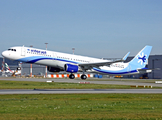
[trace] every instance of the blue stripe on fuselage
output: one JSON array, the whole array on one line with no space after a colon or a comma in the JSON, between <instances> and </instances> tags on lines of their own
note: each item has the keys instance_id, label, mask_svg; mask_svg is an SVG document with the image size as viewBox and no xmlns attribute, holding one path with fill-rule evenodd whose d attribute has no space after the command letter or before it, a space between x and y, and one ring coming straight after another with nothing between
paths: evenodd
<instances>
[{"instance_id":1,"label":"blue stripe on fuselage","mask_svg":"<svg viewBox=\"0 0 162 120\"><path fill-rule=\"evenodd\" d=\"M37 58L39 59L35 59L27 62L28 63L36 63L37 61L46 60L44 59L53 60L55 59L51 58Z\"/></svg>"},{"instance_id":2,"label":"blue stripe on fuselage","mask_svg":"<svg viewBox=\"0 0 162 120\"><path fill-rule=\"evenodd\" d=\"M55 60L59 61L68 62L76 64L77 64L79 63L74 61L57 58L47 57L38 56L35 56L33 57L27 57L20 59L16 60L19 61L29 63L35 63L39 61L47 59L45 60Z\"/></svg>"},{"instance_id":3,"label":"blue stripe on fuselage","mask_svg":"<svg viewBox=\"0 0 162 120\"><path fill-rule=\"evenodd\" d=\"M101 73L110 74L126 74L138 72L136 71L138 70L126 71L126 69L122 70L121 72L119 71L112 71L100 69L94 68L92 69L94 70Z\"/></svg>"}]
</instances>

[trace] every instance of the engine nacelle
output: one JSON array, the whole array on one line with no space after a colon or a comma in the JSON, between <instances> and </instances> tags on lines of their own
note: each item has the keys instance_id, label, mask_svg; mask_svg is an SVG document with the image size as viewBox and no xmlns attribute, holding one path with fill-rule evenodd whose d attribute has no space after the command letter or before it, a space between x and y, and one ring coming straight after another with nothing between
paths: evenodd
<instances>
[{"instance_id":1,"label":"engine nacelle","mask_svg":"<svg viewBox=\"0 0 162 120\"><path fill-rule=\"evenodd\" d=\"M60 72L62 70L60 68L52 67L48 66L47 68L49 72Z\"/></svg>"},{"instance_id":2,"label":"engine nacelle","mask_svg":"<svg viewBox=\"0 0 162 120\"><path fill-rule=\"evenodd\" d=\"M79 68L77 65L67 64L64 65L64 70L67 72L74 73L78 72Z\"/></svg>"}]
</instances>

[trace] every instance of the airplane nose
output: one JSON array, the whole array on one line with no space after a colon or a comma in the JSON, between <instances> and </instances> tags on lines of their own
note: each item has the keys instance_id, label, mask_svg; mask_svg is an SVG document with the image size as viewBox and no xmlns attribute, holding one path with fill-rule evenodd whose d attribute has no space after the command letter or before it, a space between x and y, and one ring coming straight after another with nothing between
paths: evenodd
<instances>
[{"instance_id":1,"label":"airplane nose","mask_svg":"<svg viewBox=\"0 0 162 120\"><path fill-rule=\"evenodd\" d=\"M2 54L3 57L6 57L6 51L3 51Z\"/></svg>"}]
</instances>

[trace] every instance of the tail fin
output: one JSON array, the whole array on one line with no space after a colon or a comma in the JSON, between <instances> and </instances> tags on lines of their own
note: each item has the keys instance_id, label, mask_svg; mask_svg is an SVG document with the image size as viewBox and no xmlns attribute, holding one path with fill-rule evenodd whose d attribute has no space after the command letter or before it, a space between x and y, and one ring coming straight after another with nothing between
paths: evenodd
<instances>
[{"instance_id":1,"label":"tail fin","mask_svg":"<svg viewBox=\"0 0 162 120\"><path fill-rule=\"evenodd\" d=\"M12 74L13 72L9 67L7 63L5 63L5 65L6 69L10 71Z\"/></svg>"},{"instance_id":2,"label":"tail fin","mask_svg":"<svg viewBox=\"0 0 162 120\"><path fill-rule=\"evenodd\" d=\"M134 67L136 66L138 68L144 68L148 62L148 60L152 47L153 46L145 46L133 59L128 63L134 66L131 67L135 66Z\"/></svg>"},{"instance_id":3,"label":"tail fin","mask_svg":"<svg viewBox=\"0 0 162 120\"><path fill-rule=\"evenodd\" d=\"M9 70L10 69L7 63L5 63L5 67Z\"/></svg>"}]
</instances>

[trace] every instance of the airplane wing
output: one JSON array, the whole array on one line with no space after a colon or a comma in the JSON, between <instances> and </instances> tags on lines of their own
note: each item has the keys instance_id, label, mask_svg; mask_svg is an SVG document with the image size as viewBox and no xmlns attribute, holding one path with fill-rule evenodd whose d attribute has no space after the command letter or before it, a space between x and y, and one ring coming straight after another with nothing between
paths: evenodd
<instances>
[{"instance_id":1,"label":"airplane wing","mask_svg":"<svg viewBox=\"0 0 162 120\"><path fill-rule=\"evenodd\" d=\"M125 61L122 59L121 60L111 61L99 62L87 63L83 63L77 64L84 70L92 69L94 67L99 68L101 66L107 66L113 63L121 62Z\"/></svg>"},{"instance_id":2,"label":"airplane wing","mask_svg":"<svg viewBox=\"0 0 162 120\"><path fill-rule=\"evenodd\" d=\"M129 51L121 60L111 61L98 62L88 63L83 63L77 64L83 69L81 70L85 70L92 69L94 67L99 68L101 66L107 66L114 63L120 62L124 62L127 58L130 53Z\"/></svg>"}]
</instances>

